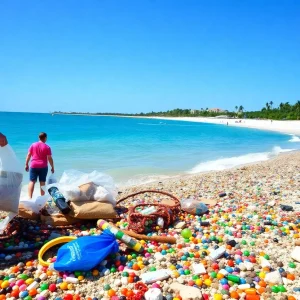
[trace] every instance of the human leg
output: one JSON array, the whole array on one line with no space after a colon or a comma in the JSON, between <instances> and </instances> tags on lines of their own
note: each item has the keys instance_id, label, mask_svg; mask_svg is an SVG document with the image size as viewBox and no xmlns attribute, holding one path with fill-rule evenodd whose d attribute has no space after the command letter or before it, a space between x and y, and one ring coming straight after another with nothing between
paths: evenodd
<instances>
[{"instance_id":1,"label":"human leg","mask_svg":"<svg viewBox=\"0 0 300 300\"><path fill-rule=\"evenodd\" d=\"M42 197L45 193L43 189L41 188L44 186L45 186L46 179L48 171L48 167L44 168L40 168L39 171L39 178L40 186L40 190Z\"/></svg>"},{"instance_id":2,"label":"human leg","mask_svg":"<svg viewBox=\"0 0 300 300\"><path fill-rule=\"evenodd\" d=\"M35 185L35 181L30 181L28 185L28 194L30 200L32 197Z\"/></svg>"},{"instance_id":3,"label":"human leg","mask_svg":"<svg viewBox=\"0 0 300 300\"><path fill-rule=\"evenodd\" d=\"M33 194L34 189L36 181L37 181L37 175L36 168L30 168L29 173L29 177L30 181L28 185L28 193L29 199L31 199Z\"/></svg>"},{"instance_id":4,"label":"human leg","mask_svg":"<svg viewBox=\"0 0 300 300\"><path fill-rule=\"evenodd\" d=\"M45 182L41 182L40 180L40 190L41 196L45 195L45 193L43 189L42 188L44 185L45 187Z\"/></svg>"}]
</instances>

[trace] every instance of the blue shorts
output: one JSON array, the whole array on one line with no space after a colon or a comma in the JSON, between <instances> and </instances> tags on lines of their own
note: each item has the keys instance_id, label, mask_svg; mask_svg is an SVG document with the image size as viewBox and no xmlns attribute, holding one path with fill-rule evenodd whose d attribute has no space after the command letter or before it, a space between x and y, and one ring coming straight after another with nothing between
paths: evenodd
<instances>
[{"instance_id":1,"label":"blue shorts","mask_svg":"<svg viewBox=\"0 0 300 300\"><path fill-rule=\"evenodd\" d=\"M31 181L36 182L39 177L39 182L46 182L46 179L48 171L48 167L44 167L46 168L30 168L29 174L30 180Z\"/></svg>"}]
</instances>

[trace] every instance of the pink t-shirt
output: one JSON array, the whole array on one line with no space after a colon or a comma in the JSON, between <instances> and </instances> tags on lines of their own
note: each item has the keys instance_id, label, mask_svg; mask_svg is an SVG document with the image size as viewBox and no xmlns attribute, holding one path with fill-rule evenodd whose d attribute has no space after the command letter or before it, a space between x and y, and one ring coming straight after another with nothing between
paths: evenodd
<instances>
[{"instance_id":1,"label":"pink t-shirt","mask_svg":"<svg viewBox=\"0 0 300 300\"><path fill-rule=\"evenodd\" d=\"M33 168L44 168L48 166L48 163L47 156L52 155L50 147L44 143L39 141L39 142L34 143L30 146L29 151L29 152L32 156L31 155L31 160L30 167Z\"/></svg>"}]
</instances>

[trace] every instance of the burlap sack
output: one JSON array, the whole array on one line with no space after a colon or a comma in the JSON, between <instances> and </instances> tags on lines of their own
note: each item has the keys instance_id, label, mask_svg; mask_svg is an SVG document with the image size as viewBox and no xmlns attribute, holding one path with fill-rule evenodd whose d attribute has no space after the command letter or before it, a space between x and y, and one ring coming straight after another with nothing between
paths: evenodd
<instances>
[{"instance_id":1,"label":"burlap sack","mask_svg":"<svg viewBox=\"0 0 300 300\"><path fill-rule=\"evenodd\" d=\"M85 202L72 202L70 203L71 211L69 214L73 217L80 219L109 219L118 217L118 216L112 204L108 203L101 202L95 201L89 201Z\"/></svg>"},{"instance_id":2,"label":"burlap sack","mask_svg":"<svg viewBox=\"0 0 300 300\"><path fill-rule=\"evenodd\" d=\"M75 224L76 223L81 221L77 219L70 216L61 214L57 214L57 215L46 216L42 215L40 216L41 222L47 225L56 226L63 226Z\"/></svg>"},{"instance_id":3,"label":"burlap sack","mask_svg":"<svg viewBox=\"0 0 300 300\"><path fill-rule=\"evenodd\" d=\"M19 208L18 215L23 218L33 220L39 220L40 218L39 214L35 213L30 210L26 209L21 203L19 206Z\"/></svg>"},{"instance_id":4,"label":"burlap sack","mask_svg":"<svg viewBox=\"0 0 300 300\"><path fill-rule=\"evenodd\" d=\"M94 200L94 196L96 192L98 185L94 184L93 182L89 182L89 183L84 184L80 186L79 187L81 194L81 196L85 196L87 199L88 200Z\"/></svg>"}]
</instances>

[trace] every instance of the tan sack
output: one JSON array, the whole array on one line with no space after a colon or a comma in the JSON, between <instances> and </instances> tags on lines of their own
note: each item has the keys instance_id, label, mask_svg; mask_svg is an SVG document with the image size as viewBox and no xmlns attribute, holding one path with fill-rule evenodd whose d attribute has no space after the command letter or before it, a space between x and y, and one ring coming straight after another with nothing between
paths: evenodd
<instances>
[{"instance_id":1,"label":"tan sack","mask_svg":"<svg viewBox=\"0 0 300 300\"><path fill-rule=\"evenodd\" d=\"M56 226L63 226L75 224L76 223L81 221L77 219L70 216L61 214L56 214L58 215L51 215L47 216L41 215L41 222L47 225Z\"/></svg>"},{"instance_id":2,"label":"tan sack","mask_svg":"<svg viewBox=\"0 0 300 300\"><path fill-rule=\"evenodd\" d=\"M114 218L118 217L118 216L112 204L111 203L107 203L94 201L89 201L85 202L70 202L71 212L68 214L76 218L81 219L107 219Z\"/></svg>"},{"instance_id":3,"label":"tan sack","mask_svg":"<svg viewBox=\"0 0 300 300\"><path fill-rule=\"evenodd\" d=\"M84 184L79 186L79 187L81 194L81 198L82 196L86 197L87 200L95 200L94 197L95 194L97 189L98 185L97 185L92 182L91 182Z\"/></svg>"},{"instance_id":4,"label":"tan sack","mask_svg":"<svg viewBox=\"0 0 300 300\"><path fill-rule=\"evenodd\" d=\"M27 209L21 204L20 203L19 208L18 215L23 218L33 220L38 220L39 218L39 214L36 213L32 211Z\"/></svg>"}]
</instances>

